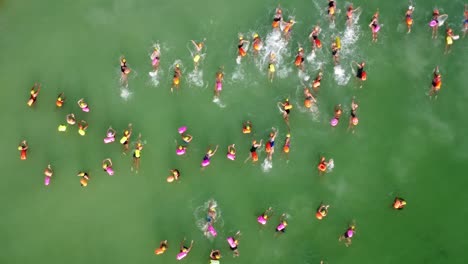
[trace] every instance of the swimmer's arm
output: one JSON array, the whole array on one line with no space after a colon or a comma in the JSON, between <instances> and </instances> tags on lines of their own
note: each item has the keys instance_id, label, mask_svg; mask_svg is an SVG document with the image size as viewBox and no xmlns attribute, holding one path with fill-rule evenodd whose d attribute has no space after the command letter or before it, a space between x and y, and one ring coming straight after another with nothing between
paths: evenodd
<instances>
[{"instance_id":1,"label":"swimmer's arm","mask_svg":"<svg viewBox=\"0 0 468 264\"><path fill-rule=\"evenodd\" d=\"M192 239L189 249L188 247L188 251L190 251L192 249L194 241Z\"/></svg>"}]
</instances>

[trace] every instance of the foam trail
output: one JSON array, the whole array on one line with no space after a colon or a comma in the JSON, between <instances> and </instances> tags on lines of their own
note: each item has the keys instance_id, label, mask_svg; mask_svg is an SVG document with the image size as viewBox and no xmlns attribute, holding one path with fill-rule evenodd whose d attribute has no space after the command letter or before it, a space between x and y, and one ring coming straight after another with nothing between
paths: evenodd
<instances>
[{"instance_id":1,"label":"foam trail","mask_svg":"<svg viewBox=\"0 0 468 264\"><path fill-rule=\"evenodd\" d=\"M327 166L327 172L332 172L335 166L334 164L334 160L332 159L330 159Z\"/></svg>"},{"instance_id":2,"label":"foam trail","mask_svg":"<svg viewBox=\"0 0 468 264\"><path fill-rule=\"evenodd\" d=\"M121 98L125 100L126 102L131 97L133 93L131 92L130 91L127 87L122 87L120 90L120 94Z\"/></svg>"},{"instance_id":3,"label":"foam trail","mask_svg":"<svg viewBox=\"0 0 468 264\"><path fill-rule=\"evenodd\" d=\"M351 77L349 74L347 74L341 65L336 65L334 68L334 78L338 85L342 85L342 86L347 84Z\"/></svg>"},{"instance_id":4,"label":"foam trail","mask_svg":"<svg viewBox=\"0 0 468 264\"><path fill-rule=\"evenodd\" d=\"M286 58L290 55L287 49L288 42L282 37L281 32L274 30L267 35L263 43L263 48L259 53L258 58L256 61L256 66L261 72L266 73L268 65L270 61L270 54L273 53L275 54L276 65L278 77L283 78L287 77L290 72L292 72L292 68L283 68L282 66Z\"/></svg>"},{"instance_id":5,"label":"foam trail","mask_svg":"<svg viewBox=\"0 0 468 264\"><path fill-rule=\"evenodd\" d=\"M204 84L203 79L203 71L201 70L194 70L188 74L188 81L189 83L198 87L203 87Z\"/></svg>"},{"instance_id":6,"label":"foam trail","mask_svg":"<svg viewBox=\"0 0 468 264\"><path fill-rule=\"evenodd\" d=\"M266 157L261 165L262 167L262 171L265 172L269 172L273 167L272 161L271 161L267 158Z\"/></svg>"},{"instance_id":7,"label":"foam trail","mask_svg":"<svg viewBox=\"0 0 468 264\"><path fill-rule=\"evenodd\" d=\"M245 78L245 74L243 69L242 66L238 65L236 68L236 69L233 73L231 79L233 81L239 81L244 79Z\"/></svg>"},{"instance_id":8,"label":"foam trail","mask_svg":"<svg viewBox=\"0 0 468 264\"><path fill-rule=\"evenodd\" d=\"M227 106L221 102L220 98L216 97L213 98L213 103L214 103L219 106L219 107L224 108Z\"/></svg>"}]
</instances>

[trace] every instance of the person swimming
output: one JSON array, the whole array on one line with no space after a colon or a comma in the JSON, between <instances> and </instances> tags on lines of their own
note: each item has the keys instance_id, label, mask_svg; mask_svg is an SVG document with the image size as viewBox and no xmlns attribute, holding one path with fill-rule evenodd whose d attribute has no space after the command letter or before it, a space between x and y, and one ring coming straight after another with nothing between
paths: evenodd
<instances>
[{"instance_id":1,"label":"person swimming","mask_svg":"<svg viewBox=\"0 0 468 264\"><path fill-rule=\"evenodd\" d=\"M263 47L263 44L261 39L257 33L256 32L253 36L253 50L254 56L257 56Z\"/></svg>"},{"instance_id":2,"label":"person swimming","mask_svg":"<svg viewBox=\"0 0 468 264\"><path fill-rule=\"evenodd\" d=\"M269 139L265 145L265 152L266 152L268 156L267 156L269 160L272 160L272 156L274 152L275 140L278 133L273 127L273 131L270 133L269 138Z\"/></svg>"},{"instance_id":3,"label":"person swimming","mask_svg":"<svg viewBox=\"0 0 468 264\"><path fill-rule=\"evenodd\" d=\"M66 120L69 125L75 125L76 123L76 119L73 113L71 113L66 116Z\"/></svg>"},{"instance_id":4,"label":"person swimming","mask_svg":"<svg viewBox=\"0 0 468 264\"><path fill-rule=\"evenodd\" d=\"M380 26L378 21L379 15L379 10L377 10L374 14L369 25L370 29L371 27L372 35L372 42L377 42L378 37L378 33L380 29Z\"/></svg>"},{"instance_id":5,"label":"person swimming","mask_svg":"<svg viewBox=\"0 0 468 264\"><path fill-rule=\"evenodd\" d=\"M252 131L252 125L251 121L247 121L243 123L242 133L245 134L250 134Z\"/></svg>"},{"instance_id":6,"label":"person swimming","mask_svg":"<svg viewBox=\"0 0 468 264\"><path fill-rule=\"evenodd\" d=\"M113 163L112 165L112 160L109 158L102 160L102 167L105 172L110 176L112 176L114 175L114 171L112 167Z\"/></svg>"},{"instance_id":7,"label":"person swimming","mask_svg":"<svg viewBox=\"0 0 468 264\"><path fill-rule=\"evenodd\" d=\"M433 74L432 86L430 91L428 96L433 97L433 96L437 97L437 95L441 88L442 83L442 79L441 75L439 71L439 67L437 66L434 71Z\"/></svg>"},{"instance_id":8,"label":"person swimming","mask_svg":"<svg viewBox=\"0 0 468 264\"><path fill-rule=\"evenodd\" d=\"M349 130L351 129L354 134L354 129L358 124L359 120L357 116L357 110L359 106L355 101L355 98L353 97L351 105L350 117L348 129Z\"/></svg>"},{"instance_id":9,"label":"person swimming","mask_svg":"<svg viewBox=\"0 0 468 264\"><path fill-rule=\"evenodd\" d=\"M230 237L227 238L227 241L231 250L233 251L233 255L234 257L238 257L239 255L238 247L239 243L239 239L241 234L239 230L234 236Z\"/></svg>"},{"instance_id":10,"label":"person swimming","mask_svg":"<svg viewBox=\"0 0 468 264\"><path fill-rule=\"evenodd\" d=\"M304 98L305 96L304 105L305 107L310 109L314 103L318 102L317 101L310 91L310 89L306 87L304 89Z\"/></svg>"},{"instance_id":11,"label":"person swimming","mask_svg":"<svg viewBox=\"0 0 468 264\"><path fill-rule=\"evenodd\" d=\"M339 120L342 114L342 111L341 104L339 104L334 107L334 116L330 123L333 127L337 126L339 122Z\"/></svg>"},{"instance_id":12,"label":"person swimming","mask_svg":"<svg viewBox=\"0 0 468 264\"><path fill-rule=\"evenodd\" d=\"M348 27L352 27L351 26L353 22L353 14L356 10L354 9L352 4L350 4L347 9L346 16L346 24Z\"/></svg>"},{"instance_id":13,"label":"person swimming","mask_svg":"<svg viewBox=\"0 0 468 264\"><path fill-rule=\"evenodd\" d=\"M348 247L350 246L352 242L352 238L354 235L356 231L356 228L354 224L350 224L345 233L339 237L339 241L345 240L345 244L347 248Z\"/></svg>"},{"instance_id":14,"label":"person swimming","mask_svg":"<svg viewBox=\"0 0 468 264\"><path fill-rule=\"evenodd\" d=\"M155 46L153 51L151 55L150 56L151 62L153 69L154 72L157 72L159 67L160 61L160 55L161 57L159 46Z\"/></svg>"},{"instance_id":15,"label":"person swimming","mask_svg":"<svg viewBox=\"0 0 468 264\"><path fill-rule=\"evenodd\" d=\"M214 150L213 150L210 148L209 148L204 157L201 164L202 167L206 167L211 164L210 163L212 156L214 156L218 148L218 146L217 144Z\"/></svg>"},{"instance_id":16,"label":"person swimming","mask_svg":"<svg viewBox=\"0 0 468 264\"><path fill-rule=\"evenodd\" d=\"M224 77L223 67L220 67L217 73L216 74L215 79L214 96L215 98L219 98L220 94L222 90L222 88Z\"/></svg>"},{"instance_id":17,"label":"person swimming","mask_svg":"<svg viewBox=\"0 0 468 264\"><path fill-rule=\"evenodd\" d=\"M302 71L304 70L304 50L301 46L298 50L298 53L296 55L295 61L294 63L296 67Z\"/></svg>"},{"instance_id":18,"label":"person swimming","mask_svg":"<svg viewBox=\"0 0 468 264\"><path fill-rule=\"evenodd\" d=\"M177 260L181 260L187 256L191 250L193 246L194 241L192 240L189 247L184 246L186 239L184 238L180 245L180 249L179 252L176 257Z\"/></svg>"},{"instance_id":19,"label":"person swimming","mask_svg":"<svg viewBox=\"0 0 468 264\"><path fill-rule=\"evenodd\" d=\"M175 182L173 181L178 181L180 176L180 171L177 169L172 169L171 171L170 169L170 174L167 178L167 182L170 183Z\"/></svg>"},{"instance_id":20,"label":"person swimming","mask_svg":"<svg viewBox=\"0 0 468 264\"><path fill-rule=\"evenodd\" d=\"M79 177L80 177L80 185L83 187L87 187L88 183L88 182L90 179L89 174L86 172L80 172L76 175Z\"/></svg>"},{"instance_id":21,"label":"person swimming","mask_svg":"<svg viewBox=\"0 0 468 264\"><path fill-rule=\"evenodd\" d=\"M83 112L89 112L90 110L89 106L88 105L85 101L84 98L81 98L77 103L80 108Z\"/></svg>"},{"instance_id":22,"label":"person swimming","mask_svg":"<svg viewBox=\"0 0 468 264\"><path fill-rule=\"evenodd\" d=\"M250 159L252 159L252 162L257 162L258 160L258 158L257 149L262 146L262 139L258 144L256 140L253 140L250 150L250 156L244 161L246 162Z\"/></svg>"},{"instance_id":23,"label":"person swimming","mask_svg":"<svg viewBox=\"0 0 468 264\"><path fill-rule=\"evenodd\" d=\"M332 57L335 65L338 65L339 63L339 54L338 54L340 49L337 44L336 42L332 42L331 47Z\"/></svg>"},{"instance_id":24,"label":"person swimming","mask_svg":"<svg viewBox=\"0 0 468 264\"><path fill-rule=\"evenodd\" d=\"M439 16L440 14L438 9L434 9L432 15L432 19L430 23L429 24L431 28L432 26L432 37L433 39L437 38L438 31L439 25Z\"/></svg>"},{"instance_id":25,"label":"person swimming","mask_svg":"<svg viewBox=\"0 0 468 264\"><path fill-rule=\"evenodd\" d=\"M27 103L28 106L31 107L35 104L36 101L41 88L41 85L37 83L35 83L31 89L30 93L30 97Z\"/></svg>"},{"instance_id":26,"label":"person swimming","mask_svg":"<svg viewBox=\"0 0 468 264\"><path fill-rule=\"evenodd\" d=\"M229 160L233 160L233 162L236 158L236 153L235 144L234 144L227 146L227 157Z\"/></svg>"},{"instance_id":27,"label":"person swimming","mask_svg":"<svg viewBox=\"0 0 468 264\"><path fill-rule=\"evenodd\" d=\"M317 167L319 172L319 175L323 175L327 171L328 163L326 160L326 158L322 156L320 159L319 163Z\"/></svg>"},{"instance_id":28,"label":"person swimming","mask_svg":"<svg viewBox=\"0 0 468 264\"><path fill-rule=\"evenodd\" d=\"M44 181L44 183L47 187L50 183L51 179L53 175L53 171L51 166L49 163L48 165L44 171L44 177L45 175Z\"/></svg>"},{"instance_id":29,"label":"person swimming","mask_svg":"<svg viewBox=\"0 0 468 264\"><path fill-rule=\"evenodd\" d=\"M283 20L282 13L282 11L280 7L278 6L276 9L272 24L273 29L278 30L280 29L280 25Z\"/></svg>"},{"instance_id":30,"label":"person swimming","mask_svg":"<svg viewBox=\"0 0 468 264\"><path fill-rule=\"evenodd\" d=\"M205 45L204 43L205 39L203 41L199 42L198 43L193 40L191 40L191 42L195 48L195 52L192 53L194 65L194 69L197 70L202 54L202 51Z\"/></svg>"},{"instance_id":31,"label":"person swimming","mask_svg":"<svg viewBox=\"0 0 468 264\"><path fill-rule=\"evenodd\" d=\"M165 240L161 242L160 241L160 245L159 247L155 249L155 252L154 250L155 255L160 255L164 254L168 247L168 242L169 241Z\"/></svg>"},{"instance_id":32,"label":"person swimming","mask_svg":"<svg viewBox=\"0 0 468 264\"><path fill-rule=\"evenodd\" d=\"M273 212L273 211L272 207L269 207L266 211L259 216L257 218L257 222L263 226L267 224L268 219L272 216Z\"/></svg>"},{"instance_id":33,"label":"person swimming","mask_svg":"<svg viewBox=\"0 0 468 264\"><path fill-rule=\"evenodd\" d=\"M328 7L327 12L331 23L334 23L335 19L336 7L336 2L333 0L328 0Z\"/></svg>"},{"instance_id":34,"label":"person swimming","mask_svg":"<svg viewBox=\"0 0 468 264\"><path fill-rule=\"evenodd\" d=\"M289 22L283 22L284 25L283 30L284 36L287 42L290 39L293 25L297 22L292 19L290 19Z\"/></svg>"},{"instance_id":35,"label":"person swimming","mask_svg":"<svg viewBox=\"0 0 468 264\"><path fill-rule=\"evenodd\" d=\"M321 204L317 210L316 213L316 218L319 220L321 220L327 216L328 212L329 205L327 205Z\"/></svg>"},{"instance_id":36,"label":"person swimming","mask_svg":"<svg viewBox=\"0 0 468 264\"><path fill-rule=\"evenodd\" d=\"M289 129L289 117L290 111L291 111L293 107L292 104L290 104L288 97L282 104L280 101L279 105L280 104L282 109L281 109L283 116L283 118Z\"/></svg>"},{"instance_id":37,"label":"person swimming","mask_svg":"<svg viewBox=\"0 0 468 264\"><path fill-rule=\"evenodd\" d=\"M212 200L210 200L208 204L207 215L206 219L207 223L213 224L217 219L217 214L216 207L217 207L216 203Z\"/></svg>"},{"instance_id":38,"label":"person swimming","mask_svg":"<svg viewBox=\"0 0 468 264\"><path fill-rule=\"evenodd\" d=\"M285 142L283 148L283 152L287 155L289 154L290 150L290 142L291 136L289 132L286 136Z\"/></svg>"},{"instance_id":39,"label":"person swimming","mask_svg":"<svg viewBox=\"0 0 468 264\"><path fill-rule=\"evenodd\" d=\"M405 21L408 29L407 33L410 33L413 23L413 18L414 6L410 5L408 8L408 9L405 14Z\"/></svg>"},{"instance_id":40,"label":"person swimming","mask_svg":"<svg viewBox=\"0 0 468 264\"><path fill-rule=\"evenodd\" d=\"M288 223L286 219L286 214L282 214L280 218L279 223L276 228L275 231L276 229L277 234L284 233L285 233L287 225L288 225Z\"/></svg>"},{"instance_id":41,"label":"person swimming","mask_svg":"<svg viewBox=\"0 0 468 264\"><path fill-rule=\"evenodd\" d=\"M444 54L450 53L452 45L453 45L453 41L459 38L459 35L455 36L452 29L449 26L446 31L446 43L445 50Z\"/></svg>"},{"instance_id":42,"label":"person swimming","mask_svg":"<svg viewBox=\"0 0 468 264\"><path fill-rule=\"evenodd\" d=\"M187 147L186 146L178 145L176 150L176 154L179 156L181 156L185 154L187 150Z\"/></svg>"},{"instance_id":43,"label":"person swimming","mask_svg":"<svg viewBox=\"0 0 468 264\"><path fill-rule=\"evenodd\" d=\"M19 144L18 149L20 152L20 158L21 160L25 160L27 159L27 155L28 145L26 140L24 140Z\"/></svg>"},{"instance_id":44,"label":"person swimming","mask_svg":"<svg viewBox=\"0 0 468 264\"><path fill-rule=\"evenodd\" d=\"M88 124L85 120L81 120L78 124L78 134L82 136L85 136L86 135L86 131L88 127Z\"/></svg>"},{"instance_id":45,"label":"person swimming","mask_svg":"<svg viewBox=\"0 0 468 264\"><path fill-rule=\"evenodd\" d=\"M56 100L56 107L61 108L65 102L65 96L63 92L59 94Z\"/></svg>"},{"instance_id":46,"label":"person swimming","mask_svg":"<svg viewBox=\"0 0 468 264\"><path fill-rule=\"evenodd\" d=\"M243 36L239 36L238 46L238 55L237 60L239 64L241 60L241 59L247 55L247 46L249 43L248 41L243 38Z\"/></svg>"},{"instance_id":47,"label":"person swimming","mask_svg":"<svg viewBox=\"0 0 468 264\"><path fill-rule=\"evenodd\" d=\"M129 146L130 138L132 134L132 125L131 123L127 126L129 127L125 130L124 130L122 138L120 140L120 144L122 144L123 148L123 153L126 154L129 150Z\"/></svg>"},{"instance_id":48,"label":"person swimming","mask_svg":"<svg viewBox=\"0 0 468 264\"><path fill-rule=\"evenodd\" d=\"M316 92L318 91L321 84L321 82L323 74L322 70L320 70L318 74L314 80L313 79L312 85L311 85L314 91Z\"/></svg>"},{"instance_id":49,"label":"person swimming","mask_svg":"<svg viewBox=\"0 0 468 264\"><path fill-rule=\"evenodd\" d=\"M394 209L398 210L402 210L406 205L406 201L402 198L396 197L394 201L392 206L393 206Z\"/></svg>"},{"instance_id":50,"label":"person swimming","mask_svg":"<svg viewBox=\"0 0 468 264\"><path fill-rule=\"evenodd\" d=\"M182 134L181 132L181 137L183 141L187 144L191 142L193 138L193 136L187 133L183 132Z\"/></svg>"},{"instance_id":51,"label":"person swimming","mask_svg":"<svg viewBox=\"0 0 468 264\"><path fill-rule=\"evenodd\" d=\"M321 48L322 46L322 44L319 38L318 37L321 31L321 29L317 24L313 29L309 35L309 40L310 40L312 45L312 49L313 51L317 48Z\"/></svg>"},{"instance_id":52,"label":"person swimming","mask_svg":"<svg viewBox=\"0 0 468 264\"><path fill-rule=\"evenodd\" d=\"M173 90L175 87L178 91L179 90L182 73L181 69L179 64L176 64L174 68L174 73L172 82L171 91L172 93L173 91Z\"/></svg>"},{"instance_id":53,"label":"person swimming","mask_svg":"<svg viewBox=\"0 0 468 264\"><path fill-rule=\"evenodd\" d=\"M133 165L131 169L133 172L133 169L134 167L137 174L139 169L140 164L141 152L143 148L143 144L141 142L141 134L139 134L139 136L135 145L135 148L133 154Z\"/></svg>"},{"instance_id":54,"label":"person swimming","mask_svg":"<svg viewBox=\"0 0 468 264\"><path fill-rule=\"evenodd\" d=\"M468 31L468 4L465 4L464 9L464 13L463 30L463 38L465 37Z\"/></svg>"},{"instance_id":55,"label":"person swimming","mask_svg":"<svg viewBox=\"0 0 468 264\"><path fill-rule=\"evenodd\" d=\"M106 144L114 142L115 140L116 131L111 127L110 126L106 132L106 137L104 139L104 143Z\"/></svg>"},{"instance_id":56,"label":"person swimming","mask_svg":"<svg viewBox=\"0 0 468 264\"><path fill-rule=\"evenodd\" d=\"M353 61L355 65L357 65L358 68L357 69L356 77L358 80L360 84L360 88L362 88L363 81L366 81L367 77L367 74L365 70L364 71L365 63L365 62L358 63Z\"/></svg>"},{"instance_id":57,"label":"person swimming","mask_svg":"<svg viewBox=\"0 0 468 264\"><path fill-rule=\"evenodd\" d=\"M269 58L268 69L268 80L269 78L270 82L274 82L273 81L275 74L276 69L275 68L276 60L276 56L274 52L270 52Z\"/></svg>"},{"instance_id":58,"label":"person swimming","mask_svg":"<svg viewBox=\"0 0 468 264\"><path fill-rule=\"evenodd\" d=\"M126 87L128 86L128 75L130 74L131 70L127 65L127 60L123 57L121 57L120 60L121 78L121 84Z\"/></svg>"},{"instance_id":59,"label":"person swimming","mask_svg":"<svg viewBox=\"0 0 468 264\"><path fill-rule=\"evenodd\" d=\"M212 250L210 254L210 264L219 264L219 260L221 257L221 252L218 250Z\"/></svg>"}]
</instances>

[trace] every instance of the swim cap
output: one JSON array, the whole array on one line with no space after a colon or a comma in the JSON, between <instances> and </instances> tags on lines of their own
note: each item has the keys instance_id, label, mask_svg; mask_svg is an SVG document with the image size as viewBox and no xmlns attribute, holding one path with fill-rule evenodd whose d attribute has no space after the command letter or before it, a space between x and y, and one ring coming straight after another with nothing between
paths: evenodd
<instances>
[{"instance_id":1,"label":"swim cap","mask_svg":"<svg viewBox=\"0 0 468 264\"><path fill-rule=\"evenodd\" d=\"M124 57L122 60L123 63L126 63L126 59Z\"/></svg>"},{"instance_id":2,"label":"swim cap","mask_svg":"<svg viewBox=\"0 0 468 264\"><path fill-rule=\"evenodd\" d=\"M298 49L299 52L303 51L303 48L302 47Z\"/></svg>"},{"instance_id":3,"label":"swim cap","mask_svg":"<svg viewBox=\"0 0 468 264\"><path fill-rule=\"evenodd\" d=\"M214 151L210 150L209 149L208 154L212 154L213 152Z\"/></svg>"},{"instance_id":4,"label":"swim cap","mask_svg":"<svg viewBox=\"0 0 468 264\"><path fill-rule=\"evenodd\" d=\"M292 18L290 21L290 23L294 23L295 22Z\"/></svg>"},{"instance_id":5,"label":"swim cap","mask_svg":"<svg viewBox=\"0 0 468 264\"><path fill-rule=\"evenodd\" d=\"M289 102L289 99L287 98L284 100L287 102Z\"/></svg>"},{"instance_id":6,"label":"swim cap","mask_svg":"<svg viewBox=\"0 0 468 264\"><path fill-rule=\"evenodd\" d=\"M24 147L20 146L19 145L18 150L22 150L23 148Z\"/></svg>"},{"instance_id":7,"label":"swim cap","mask_svg":"<svg viewBox=\"0 0 468 264\"><path fill-rule=\"evenodd\" d=\"M179 68L180 65L178 64L177 63L175 67L178 68Z\"/></svg>"},{"instance_id":8,"label":"swim cap","mask_svg":"<svg viewBox=\"0 0 468 264\"><path fill-rule=\"evenodd\" d=\"M255 33L253 37L256 38L258 38L259 37L257 33Z\"/></svg>"},{"instance_id":9,"label":"swim cap","mask_svg":"<svg viewBox=\"0 0 468 264\"><path fill-rule=\"evenodd\" d=\"M291 136L289 133L285 136L288 138Z\"/></svg>"}]
</instances>

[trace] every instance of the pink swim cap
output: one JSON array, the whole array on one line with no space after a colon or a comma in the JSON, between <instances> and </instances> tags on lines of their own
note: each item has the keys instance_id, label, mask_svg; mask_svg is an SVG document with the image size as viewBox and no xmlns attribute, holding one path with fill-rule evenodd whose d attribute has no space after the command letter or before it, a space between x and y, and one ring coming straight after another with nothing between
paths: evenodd
<instances>
[{"instance_id":1,"label":"pink swim cap","mask_svg":"<svg viewBox=\"0 0 468 264\"><path fill-rule=\"evenodd\" d=\"M338 124L338 119L334 118L332 120L331 118L330 125L334 127Z\"/></svg>"}]
</instances>

